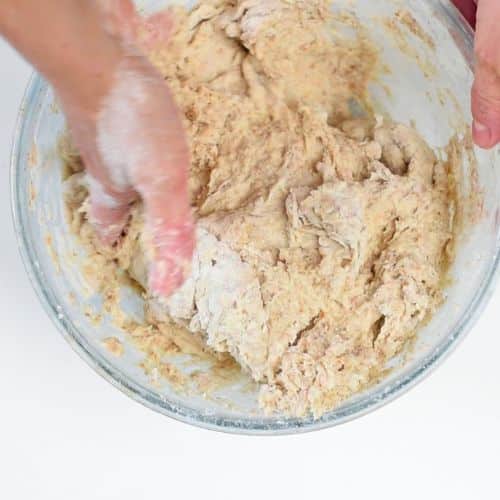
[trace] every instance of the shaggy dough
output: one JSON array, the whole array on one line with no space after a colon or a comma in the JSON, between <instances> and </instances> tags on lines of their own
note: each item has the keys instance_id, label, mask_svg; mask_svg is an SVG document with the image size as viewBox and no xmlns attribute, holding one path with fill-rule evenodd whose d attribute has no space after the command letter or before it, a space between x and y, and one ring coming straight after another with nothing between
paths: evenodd
<instances>
[{"instance_id":1,"label":"shaggy dough","mask_svg":"<svg viewBox=\"0 0 500 500\"><path fill-rule=\"evenodd\" d=\"M189 280L169 301L148 297L153 322L172 321L193 333L201 333L213 351L230 353L261 387L260 402L264 410L295 415L321 415L383 374L388 360L402 350L425 319L438 307L446 264L446 248L453 236L449 171L413 129L362 114L367 83L376 70L377 55L360 29L351 41L338 37L328 4L320 0L204 0L191 12L176 10L177 26L169 45L151 54L151 59L165 77L185 115L193 157L190 185L191 200L197 217L197 249ZM108 264L114 259L146 288L146 237L142 234L141 209L137 207L128 233L118 250L98 250ZM75 187L85 182L79 174L69 179L74 211L85 211L84 196ZM79 230L84 238L94 238L86 222Z\"/></svg>"}]
</instances>

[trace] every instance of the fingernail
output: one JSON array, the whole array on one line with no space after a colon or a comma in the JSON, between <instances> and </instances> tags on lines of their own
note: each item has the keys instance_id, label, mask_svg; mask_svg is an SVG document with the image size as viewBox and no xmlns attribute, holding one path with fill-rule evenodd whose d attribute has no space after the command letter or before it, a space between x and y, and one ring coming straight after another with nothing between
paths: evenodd
<instances>
[{"instance_id":1,"label":"fingernail","mask_svg":"<svg viewBox=\"0 0 500 500\"><path fill-rule=\"evenodd\" d=\"M481 147L491 147L493 138L491 129L487 126L477 121L474 121L473 126L474 141Z\"/></svg>"}]
</instances>

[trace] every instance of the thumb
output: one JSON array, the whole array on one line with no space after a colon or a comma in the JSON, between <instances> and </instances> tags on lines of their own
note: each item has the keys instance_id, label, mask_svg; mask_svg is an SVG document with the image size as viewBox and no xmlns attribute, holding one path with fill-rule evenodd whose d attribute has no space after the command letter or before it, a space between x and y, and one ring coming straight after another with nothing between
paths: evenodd
<instances>
[{"instance_id":1,"label":"thumb","mask_svg":"<svg viewBox=\"0 0 500 500\"><path fill-rule=\"evenodd\" d=\"M496 0L482 0L479 4L477 19L476 49L477 67L472 93L472 111L474 120L473 129L474 140L478 146L488 149L493 147L500 142L500 53L497 49L500 45L500 31L498 27L500 20L500 3Z\"/></svg>"},{"instance_id":2,"label":"thumb","mask_svg":"<svg viewBox=\"0 0 500 500\"><path fill-rule=\"evenodd\" d=\"M472 110L474 119L473 128L473 135L475 143L482 148L488 149L493 147L500 142L500 76L492 68L487 65L480 63L476 71L476 77L472 93Z\"/></svg>"}]
</instances>

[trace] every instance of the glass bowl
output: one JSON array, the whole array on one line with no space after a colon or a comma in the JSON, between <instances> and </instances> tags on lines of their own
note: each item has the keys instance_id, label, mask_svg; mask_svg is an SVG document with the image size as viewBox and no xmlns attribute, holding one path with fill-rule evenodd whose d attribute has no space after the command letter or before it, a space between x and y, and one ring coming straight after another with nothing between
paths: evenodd
<instances>
[{"instance_id":1,"label":"glass bowl","mask_svg":"<svg viewBox=\"0 0 500 500\"><path fill-rule=\"evenodd\" d=\"M450 275L444 304L428 324L420 330L412 350L392 363L392 370L388 376L319 419L266 416L258 410L256 395L235 384L228 386L215 399L182 392L165 382L158 386L153 385L140 367L142 354L126 343L125 355L117 358L102 347L103 338L114 336L125 341L125 334L114 327L106 316L98 323L89 311L99 311L100 300L86 280L81 265L85 258L76 238L70 233L65 221L62 197L62 164L57 152L58 141L66 126L50 87L38 74L32 78L21 108L12 157L11 176L13 217L22 257L34 287L44 307L62 334L83 359L107 380L134 399L159 412L182 421L211 429L250 434L283 434L322 429L351 420L377 408L406 392L441 362L468 332L492 293L498 268L500 235L500 157L498 151L467 151L467 131L470 125L470 87L472 82L473 33L459 13L448 0L407 0L405 7L419 23L426 36L396 16L401 2L389 0L335 0L334 8L355 13L369 28L370 37L379 47L387 71L369 88L376 106L397 121L413 124L431 145L443 156L451 137L457 133L464 153L459 181L459 190L464 206L479 195L482 215L464 227ZM129 292L124 303L130 314L141 314L141 298ZM148 13L168 4L178 3L190 6L193 2L143 1L138 4Z\"/></svg>"}]
</instances>

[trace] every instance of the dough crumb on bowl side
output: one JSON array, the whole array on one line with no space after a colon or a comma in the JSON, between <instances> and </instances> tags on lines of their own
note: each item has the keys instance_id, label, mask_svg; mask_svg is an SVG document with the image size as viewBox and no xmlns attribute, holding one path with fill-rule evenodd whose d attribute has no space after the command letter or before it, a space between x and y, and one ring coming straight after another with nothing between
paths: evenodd
<instances>
[{"instance_id":1,"label":"dough crumb on bowl side","mask_svg":"<svg viewBox=\"0 0 500 500\"><path fill-rule=\"evenodd\" d=\"M203 0L190 12L175 8L176 26L167 47L158 47L149 57L164 76L183 113L191 148L190 199L197 218L197 245L191 277L173 297L164 300L147 294L147 242L142 230L142 206L135 205L129 229L118 246L111 249L99 245L88 222L85 177L72 154L66 199L70 224L92 256L88 274L95 288L106 296L105 307L148 357L143 366L156 378L164 376L181 385L188 383L169 364L157 369L164 353L189 351L210 356L218 367L239 365L260 387L260 408L269 413L320 416L386 374L387 362L401 352L440 304L447 263L446 251L455 236L450 213L454 194L449 163L441 162L414 129L372 116L366 90L378 67L377 53L362 30L350 40L335 32L328 3L320 0ZM122 314L117 297L125 278L139 284L144 290L148 313L144 324L134 323ZM198 374L199 389L208 394L210 376Z\"/></svg>"}]
</instances>

